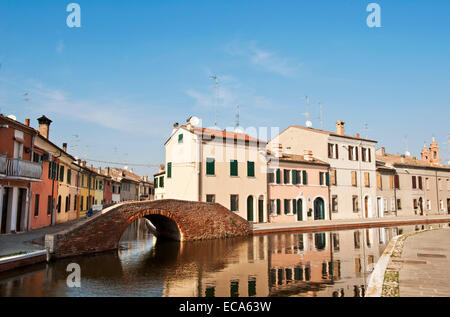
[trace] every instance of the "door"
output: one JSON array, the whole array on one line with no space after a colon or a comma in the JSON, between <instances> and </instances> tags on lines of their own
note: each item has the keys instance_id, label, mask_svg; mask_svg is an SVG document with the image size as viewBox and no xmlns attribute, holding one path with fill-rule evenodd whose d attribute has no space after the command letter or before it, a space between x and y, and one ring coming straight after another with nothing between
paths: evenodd
<instances>
[{"instance_id":1,"label":"door","mask_svg":"<svg viewBox=\"0 0 450 317\"><path fill-rule=\"evenodd\" d=\"M368 198L367 195L364 199L365 214L365 218L369 218L368 213Z\"/></svg>"},{"instance_id":2,"label":"door","mask_svg":"<svg viewBox=\"0 0 450 317\"><path fill-rule=\"evenodd\" d=\"M264 200L262 196L261 195L258 201L258 220L260 223L264 222Z\"/></svg>"},{"instance_id":3,"label":"door","mask_svg":"<svg viewBox=\"0 0 450 317\"><path fill-rule=\"evenodd\" d=\"M298 199L297 202L297 221L302 221L303 219L303 206L302 199Z\"/></svg>"},{"instance_id":4,"label":"door","mask_svg":"<svg viewBox=\"0 0 450 317\"><path fill-rule=\"evenodd\" d=\"M247 201L247 219L249 222L253 221L253 196L248 196Z\"/></svg>"},{"instance_id":5,"label":"door","mask_svg":"<svg viewBox=\"0 0 450 317\"><path fill-rule=\"evenodd\" d=\"M2 234L6 233L6 226L8 210L8 205L11 193L11 188L7 187L6 186L3 190L3 197L2 204L1 209L2 207L1 223L0 234Z\"/></svg>"},{"instance_id":6,"label":"door","mask_svg":"<svg viewBox=\"0 0 450 317\"><path fill-rule=\"evenodd\" d=\"M24 226L25 222L26 210L25 212L26 202L26 194L27 190L20 187L18 196L17 207L16 228L16 232L19 232L25 229Z\"/></svg>"},{"instance_id":7,"label":"door","mask_svg":"<svg viewBox=\"0 0 450 317\"><path fill-rule=\"evenodd\" d=\"M324 203L323 199L319 197L320 198L316 198L314 202L314 220L323 220L325 219L324 212Z\"/></svg>"}]
</instances>

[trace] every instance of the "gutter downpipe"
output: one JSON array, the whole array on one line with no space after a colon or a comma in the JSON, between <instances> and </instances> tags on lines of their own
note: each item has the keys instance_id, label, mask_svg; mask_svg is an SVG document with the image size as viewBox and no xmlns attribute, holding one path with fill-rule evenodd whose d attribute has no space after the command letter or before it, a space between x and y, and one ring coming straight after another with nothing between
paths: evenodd
<instances>
[{"instance_id":1,"label":"gutter downpipe","mask_svg":"<svg viewBox=\"0 0 450 317\"><path fill-rule=\"evenodd\" d=\"M31 229L31 221L32 203L32 197L31 186L31 182L29 182L28 189L28 201L29 199L28 207L27 231L30 231ZM37 135L36 131L32 136L31 147L31 154L30 161L33 161L34 145L35 136ZM41 165L43 166L42 162Z\"/></svg>"}]
</instances>

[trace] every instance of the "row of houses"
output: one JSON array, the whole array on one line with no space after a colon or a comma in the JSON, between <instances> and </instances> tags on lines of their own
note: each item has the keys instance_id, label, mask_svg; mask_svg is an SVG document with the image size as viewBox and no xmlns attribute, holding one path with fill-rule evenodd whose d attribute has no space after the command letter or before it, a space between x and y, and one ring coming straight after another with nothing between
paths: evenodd
<instances>
[{"instance_id":1,"label":"row of houses","mask_svg":"<svg viewBox=\"0 0 450 317\"><path fill-rule=\"evenodd\" d=\"M196 120L189 118L185 125L174 124L171 136L165 143L166 161L154 177L156 199L168 198L219 203L252 222L289 222L342 219L360 219L391 216L450 214L450 166L440 165L439 148L434 139L428 149L425 145L420 159L404 155L387 154L384 148L376 149L377 141L345 134L343 121L336 121L336 133L297 125L291 125L269 141L264 141L241 131L222 130L199 127L194 124Z\"/></svg>"},{"instance_id":2,"label":"row of houses","mask_svg":"<svg viewBox=\"0 0 450 317\"><path fill-rule=\"evenodd\" d=\"M95 168L76 158L67 152L67 142L60 147L53 143L49 137L51 120L43 115L38 120L39 126L37 130L30 126L30 120L26 119L25 123L18 122L14 117L8 117L0 115L0 234L30 230L76 219L83 216L90 209L99 210L106 206L123 201L153 199L153 183L145 177L141 177L128 170L116 168Z\"/></svg>"}]
</instances>

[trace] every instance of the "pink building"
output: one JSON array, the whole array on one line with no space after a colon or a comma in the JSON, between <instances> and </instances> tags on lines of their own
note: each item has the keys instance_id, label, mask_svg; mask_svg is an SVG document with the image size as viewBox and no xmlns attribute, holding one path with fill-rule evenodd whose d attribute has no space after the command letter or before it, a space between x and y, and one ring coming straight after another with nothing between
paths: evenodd
<instances>
[{"instance_id":1,"label":"pink building","mask_svg":"<svg viewBox=\"0 0 450 317\"><path fill-rule=\"evenodd\" d=\"M305 155L296 155L283 153L279 150L274 153L269 153L269 172L268 186L269 208L269 222L276 223L288 223L302 221L309 221L330 219L329 206L329 164L320 160L313 158L311 151L305 151Z\"/></svg>"}]
</instances>

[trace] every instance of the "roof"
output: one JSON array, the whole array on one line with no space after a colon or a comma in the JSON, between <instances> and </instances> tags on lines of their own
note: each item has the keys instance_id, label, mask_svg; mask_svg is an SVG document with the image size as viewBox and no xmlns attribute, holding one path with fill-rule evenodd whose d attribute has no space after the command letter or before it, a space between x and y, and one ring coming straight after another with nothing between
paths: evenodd
<instances>
[{"instance_id":1,"label":"roof","mask_svg":"<svg viewBox=\"0 0 450 317\"><path fill-rule=\"evenodd\" d=\"M306 160L304 156L302 155L301 155L282 153L282 157L278 158L279 161L284 162L298 163L307 164L321 165L326 166L331 166L326 162L322 161L313 157L312 160ZM271 150L267 150L267 154L271 154Z\"/></svg>"},{"instance_id":2,"label":"roof","mask_svg":"<svg viewBox=\"0 0 450 317\"><path fill-rule=\"evenodd\" d=\"M292 127L301 129L315 132L320 133L326 134L332 136L345 138L363 141L377 143L377 141L369 139L362 138L348 135L341 135L337 133L334 132L317 129L306 127L305 127L298 125L292 125L288 128Z\"/></svg>"},{"instance_id":3,"label":"roof","mask_svg":"<svg viewBox=\"0 0 450 317\"><path fill-rule=\"evenodd\" d=\"M262 140L249 136L248 134L235 132L225 130L213 129L209 128L193 127L192 129L188 129L187 125L183 125L179 127L198 135L202 137L203 140L210 140L214 138L228 139L239 140L247 141L257 143L267 143L267 141Z\"/></svg>"},{"instance_id":4,"label":"roof","mask_svg":"<svg viewBox=\"0 0 450 317\"><path fill-rule=\"evenodd\" d=\"M450 171L450 166L439 165L430 163L416 158L404 155L395 155L387 153L383 155L376 155L376 159L377 161L393 165L394 166L405 166L423 168L441 169Z\"/></svg>"},{"instance_id":5,"label":"roof","mask_svg":"<svg viewBox=\"0 0 450 317\"><path fill-rule=\"evenodd\" d=\"M14 120L8 117L3 115L4 114L0 114L0 119L2 119L13 124L15 124L26 130L27 130L36 134L38 133L37 130L36 130L30 126L27 126L27 125L20 122L16 120Z\"/></svg>"},{"instance_id":6,"label":"roof","mask_svg":"<svg viewBox=\"0 0 450 317\"><path fill-rule=\"evenodd\" d=\"M143 182L142 178L138 175L131 172L127 170L118 168L111 168L110 171L111 177L116 181L120 181L124 179L133 182L138 183Z\"/></svg>"},{"instance_id":7,"label":"roof","mask_svg":"<svg viewBox=\"0 0 450 317\"><path fill-rule=\"evenodd\" d=\"M165 174L165 171L160 171L162 172L159 172L155 174L154 173L154 177L159 176Z\"/></svg>"}]
</instances>

